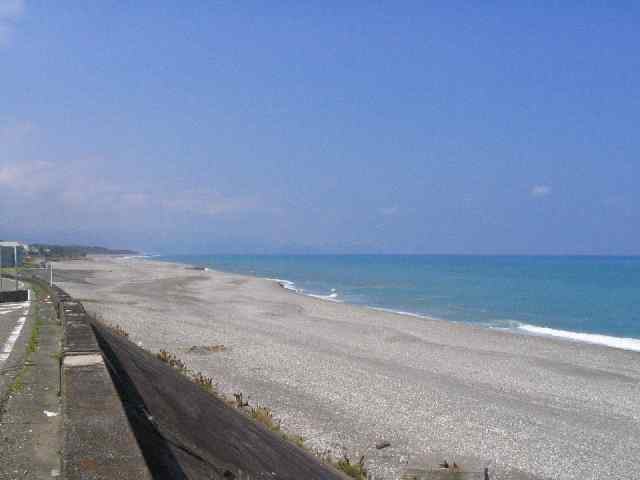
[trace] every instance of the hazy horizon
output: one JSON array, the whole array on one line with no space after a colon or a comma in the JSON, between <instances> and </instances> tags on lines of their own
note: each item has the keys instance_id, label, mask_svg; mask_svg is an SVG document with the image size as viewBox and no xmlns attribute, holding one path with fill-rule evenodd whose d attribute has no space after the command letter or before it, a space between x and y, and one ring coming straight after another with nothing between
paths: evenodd
<instances>
[{"instance_id":1,"label":"hazy horizon","mask_svg":"<svg viewBox=\"0 0 640 480\"><path fill-rule=\"evenodd\" d=\"M639 24L640 6L587 6L571 2L550 6L478 6L409 2L399 6L355 2L345 5L167 3L142 1L130 6L114 2L58 4L25 0L0 0L0 237L42 243L94 245L162 253L282 254L601 255L637 256L640 252L640 139Z\"/></svg>"}]
</instances>

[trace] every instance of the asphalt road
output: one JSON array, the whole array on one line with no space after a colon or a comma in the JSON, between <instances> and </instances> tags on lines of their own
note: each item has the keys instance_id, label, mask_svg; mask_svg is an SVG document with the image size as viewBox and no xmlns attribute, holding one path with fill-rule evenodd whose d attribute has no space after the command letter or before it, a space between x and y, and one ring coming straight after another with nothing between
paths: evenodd
<instances>
[{"instance_id":1,"label":"asphalt road","mask_svg":"<svg viewBox=\"0 0 640 480\"><path fill-rule=\"evenodd\" d=\"M30 313L31 306L29 301L22 303L0 303L0 406L6 398L8 386L12 383L14 377L23 364L25 353L25 345L31 330L32 319ZM0 291L11 291L16 288L15 279L5 277L0 280ZM31 276L46 277L43 270L33 270L29 272L20 272L20 278ZM21 280L18 288L26 288Z\"/></svg>"},{"instance_id":2,"label":"asphalt road","mask_svg":"<svg viewBox=\"0 0 640 480\"><path fill-rule=\"evenodd\" d=\"M30 302L22 303L0 303L0 399L5 398L8 380L13 377L15 371L21 363L21 358L24 352L23 346L25 341L29 318Z\"/></svg>"}]
</instances>

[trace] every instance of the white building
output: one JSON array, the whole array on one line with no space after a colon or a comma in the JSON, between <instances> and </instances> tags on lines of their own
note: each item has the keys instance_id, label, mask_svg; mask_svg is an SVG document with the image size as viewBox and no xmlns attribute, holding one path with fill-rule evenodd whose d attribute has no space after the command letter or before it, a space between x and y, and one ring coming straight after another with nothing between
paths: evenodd
<instances>
[{"instance_id":1,"label":"white building","mask_svg":"<svg viewBox=\"0 0 640 480\"><path fill-rule=\"evenodd\" d=\"M16 259L18 266L22 264L25 255L29 250L28 245L20 242L12 241L0 241L0 266L5 267L12 267L16 266Z\"/></svg>"}]
</instances>

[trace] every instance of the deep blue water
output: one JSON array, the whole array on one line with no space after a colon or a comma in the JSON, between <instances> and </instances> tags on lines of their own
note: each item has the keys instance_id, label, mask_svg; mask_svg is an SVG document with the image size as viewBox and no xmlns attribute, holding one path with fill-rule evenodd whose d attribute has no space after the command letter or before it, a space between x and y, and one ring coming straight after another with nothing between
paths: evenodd
<instances>
[{"instance_id":1,"label":"deep blue water","mask_svg":"<svg viewBox=\"0 0 640 480\"><path fill-rule=\"evenodd\" d=\"M477 323L495 327L515 328L530 325L572 332L579 332L640 339L640 257L555 257L351 255L347 256L320 255L316 256L281 255L277 256L196 255L160 257L164 260L210 267L219 270L288 280L304 293L334 297L340 301L458 321Z\"/></svg>"}]
</instances>

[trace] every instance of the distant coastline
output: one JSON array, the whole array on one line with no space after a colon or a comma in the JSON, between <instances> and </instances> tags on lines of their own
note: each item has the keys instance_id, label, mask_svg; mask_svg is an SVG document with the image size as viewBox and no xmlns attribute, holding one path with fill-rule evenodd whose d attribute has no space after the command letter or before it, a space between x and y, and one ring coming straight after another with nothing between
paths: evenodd
<instances>
[{"instance_id":1,"label":"distant coastline","mask_svg":"<svg viewBox=\"0 0 640 480\"><path fill-rule=\"evenodd\" d=\"M28 246L32 254L50 257L84 257L88 255L136 255L140 253L136 251L128 249L116 249L97 246L71 245L48 244L40 243L33 243Z\"/></svg>"}]
</instances>

